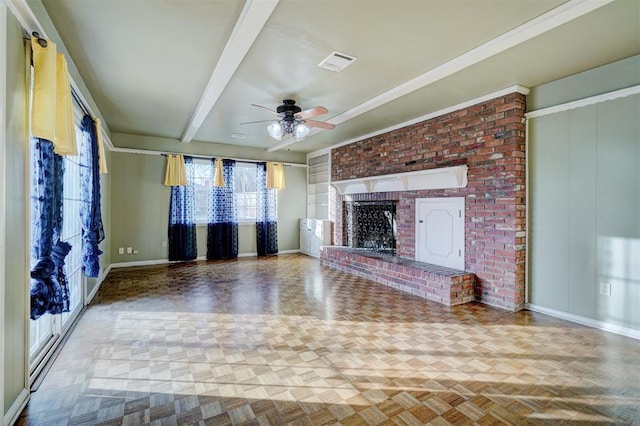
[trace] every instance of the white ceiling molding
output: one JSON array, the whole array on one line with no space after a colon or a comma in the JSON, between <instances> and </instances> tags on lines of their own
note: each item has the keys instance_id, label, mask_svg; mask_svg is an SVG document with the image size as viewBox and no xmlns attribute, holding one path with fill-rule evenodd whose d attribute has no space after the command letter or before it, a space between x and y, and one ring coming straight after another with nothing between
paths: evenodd
<instances>
[{"instance_id":1,"label":"white ceiling molding","mask_svg":"<svg viewBox=\"0 0 640 426\"><path fill-rule=\"evenodd\" d=\"M246 0L242 11L219 59L200 100L180 141L186 143L191 142L220 96L259 34L280 0Z\"/></svg>"},{"instance_id":2,"label":"white ceiling molding","mask_svg":"<svg viewBox=\"0 0 640 426\"><path fill-rule=\"evenodd\" d=\"M331 181L330 184L336 187L340 194L358 194L365 193L427 190L436 189L463 188L467 186L467 176L468 166L463 165L459 166L446 167L409 172L383 175L352 179L337 181Z\"/></svg>"},{"instance_id":3,"label":"white ceiling molding","mask_svg":"<svg viewBox=\"0 0 640 426\"><path fill-rule=\"evenodd\" d=\"M526 113L525 116L527 119L540 117L591 105L621 98L638 94L640 94L640 85L636 85L628 88L618 90L597 95L549 107Z\"/></svg>"},{"instance_id":4,"label":"white ceiling molding","mask_svg":"<svg viewBox=\"0 0 640 426\"><path fill-rule=\"evenodd\" d=\"M47 38L45 33L40 23L28 4L26 0L6 0L8 6L11 11L23 28L31 34L34 31L38 31L43 38Z\"/></svg>"},{"instance_id":5,"label":"white ceiling molding","mask_svg":"<svg viewBox=\"0 0 640 426\"><path fill-rule=\"evenodd\" d=\"M412 79L337 116L327 121L337 125L341 123L408 94L416 90L443 79L453 74L518 45L605 5L614 1L610 0L591 1L587 0L572 0L481 45Z\"/></svg>"},{"instance_id":6,"label":"white ceiling molding","mask_svg":"<svg viewBox=\"0 0 640 426\"><path fill-rule=\"evenodd\" d=\"M405 127L453 112L496 98L512 93L520 93L527 96L530 92L530 89L520 85L516 85L475 98L437 111L415 118L411 120L351 139L338 143L326 148L307 154L308 158L317 156L320 153L325 153L325 151L330 150L362 140L377 136L401 128Z\"/></svg>"},{"instance_id":7,"label":"white ceiling molding","mask_svg":"<svg viewBox=\"0 0 640 426\"><path fill-rule=\"evenodd\" d=\"M146 155L152 155L154 156L170 154L179 154L193 158L208 159L219 157L216 155L208 155L188 153L182 153L163 151L144 149L127 148L115 147L112 151L120 153L124 153ZM248 162L253 163L274 161L282 164L286 166L307 168L308 167L306 163L295 163L278 161L274 160L252 159L221 156L222 158L234 160L238 162Z\"/></svg>"},{"instance_id":8,"label":"white ceiling molding","mask_svg":"<svg viewBox=\"0 0 640 426\"><path fill-rule=\"evenodd\" d=\"M571 0L538 17L476 47L461 55L454 58L363 103L326 121L337 125L365 113L417 90L441 80L469 67L529 40L608 4L615 0ZM266 149L271 151L283 148L296 142L292 139L278 143ZM322 130L318 129L312 132L310 137Z\"/></svg>"}]
</instances>

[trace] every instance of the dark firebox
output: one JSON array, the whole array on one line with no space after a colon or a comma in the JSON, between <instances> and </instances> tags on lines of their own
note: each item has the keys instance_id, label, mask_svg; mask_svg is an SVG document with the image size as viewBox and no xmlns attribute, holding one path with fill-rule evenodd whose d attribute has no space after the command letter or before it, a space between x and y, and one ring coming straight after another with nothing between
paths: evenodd
<instances>
[{"instance_id":1,"label":"dark firebox","mask_svg":"<svg viewBox=\"0 0 640 426\"><path fill-rule=\"evenodd\" d=\"M396 247L396 203L392 201L363 201L357 202L345 202L345 217L347 244L348 247L395 255Z\"/></svg>"}]
</instances>

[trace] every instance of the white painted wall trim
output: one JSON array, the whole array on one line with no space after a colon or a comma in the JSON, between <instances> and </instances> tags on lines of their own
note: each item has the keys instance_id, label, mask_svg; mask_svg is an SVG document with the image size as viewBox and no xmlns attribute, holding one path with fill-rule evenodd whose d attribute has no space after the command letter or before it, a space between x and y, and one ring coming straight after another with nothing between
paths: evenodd
<instances>
[{"instance_id":1,"label":"white painted wall trim","mask_svg":"<svg viewBox=\"0 0 640 426\"><path fill-rule=\"evenodd\" d=\"M566 103L529 112L524 115L527 119L540 117L557 113L583 107L630 96L640 94L640 85L636 85L631 87L589 97Z\"/></svg>"},{"instance_id":2,"label":"white painted wall trim","mask_svg":"<svg viewBox=\"0 0 640 426\"><path fill-rule=\"evenodd\" d=\"M125 262L113 263L110 265L112 269L124 268L140 266L148 266L166 264L171 263L166 259L161 259L157 260L137 261ZM200 259L195 259L198 260Z\"/></svg>"},{"instance_id":3,"label":"white painted wall trim","mask_svg":"<svg viewBox=\"0 0 640 426\"><path fill-rule=\"evenodd\" d=\"M612 2L614 0L571 0L468 51L426 72L360 104L353 108L328 120L329 123L337 125L397 99L405 95L444 79L458 72L525 42L591 12ZM294 137L270 146L266 151L273 151L283 148L296 142ZM310 137L318 133L322 129L315 129L311 132ZM371 136L365 136L345 142L345 144Z\"/></svg>"},{"instance_id":4,"label":"white painted wall trim","mask_svg":"<svg viewBox=\"0 0 640 426\"><path fill-rule=\"evenodd\" d=\"M23 389L18 396L3 418L3 425L13 425L17 420L20 414L24 409L29 401L30 397L30 393L28 389Z\"/></svg>"},{"instance_id":5,"label":"white painted wall trim","mask_svg":"<svg viewBox=\"0 0 640 426\"><path fill-rule=\"evenodd\" d=\"M630 328L593 319L572 314L528 303L527 302L525 309L535 312L544 314L572 322L624 336L640 340L640 330L637 330Z\"/></svg>"},{"instance_id":6,"label":"white painted wall trim","mask_svg":"<svg viewBox=\"0 0 640 426\"><path fill-rule=\"evenodd\" d=\"M207 84L181 139L184 144L191 141L198 131L225 88L266 23L280 0L246 0L240 15Z\"/></svg>"},{"instance_id":7,"label":"white painted wall trim","mask_svg":"<svg viewBox=\"0 0 640 426\"><path fill-rule=\"evenodd\" d=\"M283 250L278 252L278 255L283 254L291 254L300 253L300 250L298 249L292 249L290 250Z\"/></svg>"},{"instance_id":8,"label":"white painted wall trim","mask_svg":"<svg viewBox=\"0 0 640 426\"><path fill-rule=\"evenodd\" d=\"M110 151L121 153L137 154L146 155L155 155L178 154L195 158L208 159L216 157L215 155L206 155L198 154L182 153L152 150L113 147ZM231 158L223 156L223 158L237 161L238 162L248 162L252 163L273 161L281 163L286 166L297 167L301 167L306 168L308 164L300 163L291 163L274 160L262 160L239 158Z\"/></svg>"},{"instance_id":9,"label":"white painted wall trim","mask_svg":"<svg viewBox=\"0 0 640 426\"><path fill-rule=\"evenodd\" d=\"M4 396L5 380L4 376L5 354L5 315L4 311L5 295L5 211L6 202L5 198L6 148L6 73L7 21L8 17L6 4L4 0L0 0L0 76L4 76L0 80L0 206L0 248L0 301L3 305L2 314L0 314L0 400L4 405ZM7 419L5 415L4 424L12 424Z\"/></svg>"},{"instance_id":10,"label":"white painted wall trim","mask_svg":"<svg viewBox=\"0 0 640 426\"><path fill-rule=\"evenodd\" d=\"M141 260L133 262L127 262L113 263L109 266L109 270L113 269L122 268L129 268L133 266L143 266L164 265L170 263L182 263L182 260L174 261L170 261L167 259L157 259L155 260ZM280 250L277 254L287 254L300 253L300 249L295 249L291 250ZM237 257L254 257L258 256L258 253L239 253ZM201 260L207 260L206 256L199 256L193 260L189 260L185 262L193 262Z\"/></svg>"},{"instance_id":11,"label":"white painted wall trim","mask_svg":"<svg viewBox=\"0 0 640 426\"><path fill-rule=\"evenodd\" d=\"M84 306L88 305L92 301L94 297L97 293L102 284L107 277L110 272L112 268L112 265L109 265L106 269L102 271L97 280L96 284L90 293L85 296L85 301Z\"/></svg>"},{"instance_id":12,"label":"white painted wall trim","mask_svg":"<svg viewBox=\"0 0 640 426\"><path fill-rule=\"evenodd\" d=\"M184 261L170 261L167 259L159 259L155 260L136 261L115 263L111 264L109 268L124 268L140 266L149 266L166 264L173 263L181 263ZM293 249L291 250L283 250L278 252L278 255L285 254L292 254L301 252L299 249ZM251 253L242 253L238 254L238 258L253 257L257 257L257 252L253 252ZM194 261L202 261L206 260L206 256L198 256Z\"/></svg>"}]
</instances>

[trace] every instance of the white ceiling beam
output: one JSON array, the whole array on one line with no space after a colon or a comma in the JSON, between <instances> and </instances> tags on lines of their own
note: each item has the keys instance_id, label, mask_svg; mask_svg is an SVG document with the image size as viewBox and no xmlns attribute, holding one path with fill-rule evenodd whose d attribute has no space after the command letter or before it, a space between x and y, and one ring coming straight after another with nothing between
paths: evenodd
<instances>
[{"instance_id":1,"label":"white ceiling beam","mask_svg":"<svg viewBox=\"0 0 640 426\"><path fill-rule=\"evenodd\" d=\"M246 0L242 11L209 80L200 100L181 139L182 143L188 143L193 139L230 80L266 23L280 0Z\"/></svg>"},{"instance_id":2,"label":"white ceiling beam","mask_svg":"<svg viewBox=\"0 0 640 426\"><path fill-rule=\"evenodd\" d=\"M608 4L615 0L571 0L551 10L456 57L363 103L326 121L337 125L365 113L417 90L444 79L460 71L545 33ZM294 138L274 144L265 150L269 152L284 148L296 142ZM310 136L323 130L315 129Z\"/></svg>"}]
</instances>

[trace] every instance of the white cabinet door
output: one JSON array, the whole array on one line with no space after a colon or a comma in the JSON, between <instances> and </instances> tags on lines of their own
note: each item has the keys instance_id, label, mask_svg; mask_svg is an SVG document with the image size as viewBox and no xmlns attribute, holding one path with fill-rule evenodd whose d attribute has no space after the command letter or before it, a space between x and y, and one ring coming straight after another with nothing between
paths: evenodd
<instances>
[{"instance_id":1,"label":"white cabinet door","mask_svg":"<svg viewBox=\"0 0 640 426\"><path fill-rule=\"evenodd\" d=\"M327 220L311 219L300 219L300 251L305 254L316 257L320 257L320 247L324 245L331 245L331 222Z\"/></svg>"},{"instance_id":2,"label":"white cabinet door","mask_svg":"<svg viewBox=\"0 0 640 426\"><path fill-rule=\"evenodd\" d=\"M438 198L416 199L416 239L415 256L417 261L458 269L464 270L464 198Z\"/></svg>"},{"instance_id":3,"label":"white cabinet door","mask_svg":"<svg viewBox=\"0 0 640 426\"><path fill-rule=\"evenodd\" d=\"M309 221L306 219L300 219L300 251L306 254L310 254L311 236L309 225Z\"/></svg>"}]
</instances>

